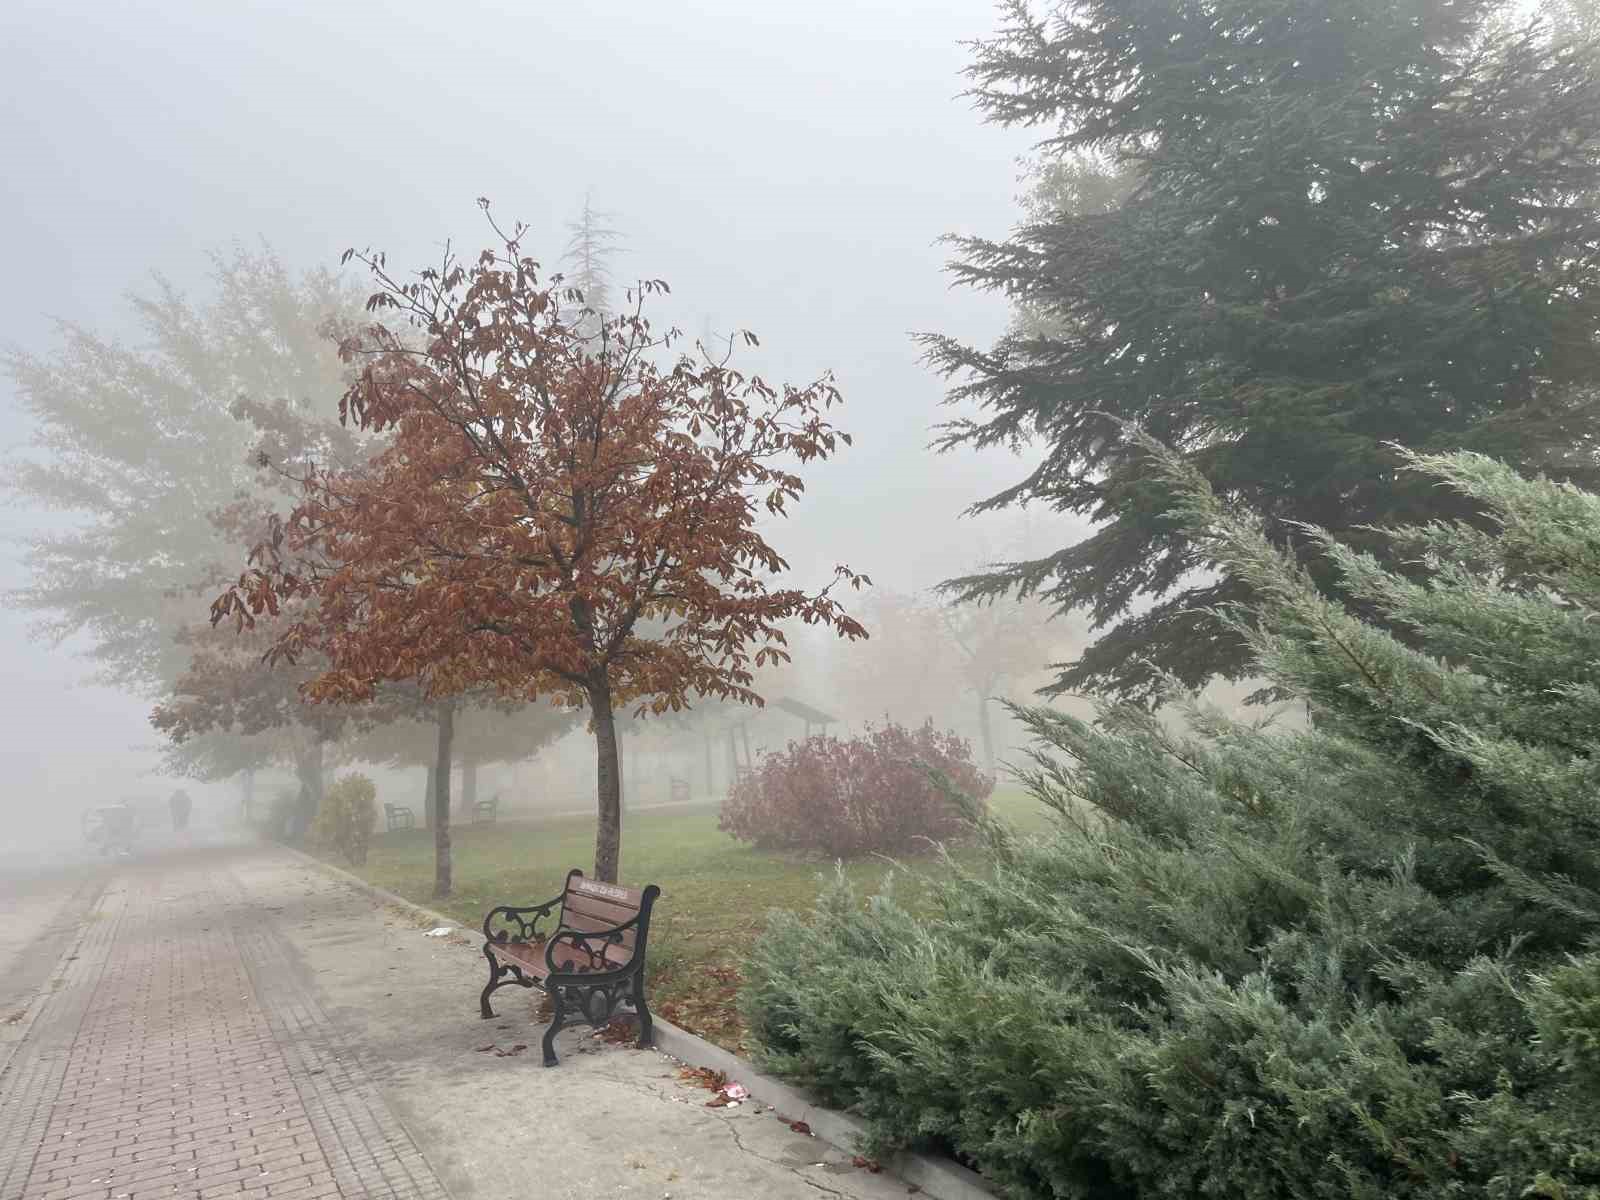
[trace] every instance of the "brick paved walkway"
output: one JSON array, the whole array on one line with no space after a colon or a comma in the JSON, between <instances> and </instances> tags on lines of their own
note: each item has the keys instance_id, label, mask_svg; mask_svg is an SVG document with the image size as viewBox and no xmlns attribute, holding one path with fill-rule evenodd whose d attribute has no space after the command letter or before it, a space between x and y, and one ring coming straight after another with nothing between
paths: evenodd
<instances>
[{"instance_id":1,"label":"brick paved walkway","mask_svg":"<svg viewBox=\"0 0 1600 1200\"><path fill-rule=\"evenodd\" d=\"M50 981L52 992L0 1078L0 1198L8 1200L139 1200L222 1197L445 1199L445 1191L358 1061L343 1050L268 912L246 901L222 851L127 867L112 879Z\"/></svg>"}]
</instances>

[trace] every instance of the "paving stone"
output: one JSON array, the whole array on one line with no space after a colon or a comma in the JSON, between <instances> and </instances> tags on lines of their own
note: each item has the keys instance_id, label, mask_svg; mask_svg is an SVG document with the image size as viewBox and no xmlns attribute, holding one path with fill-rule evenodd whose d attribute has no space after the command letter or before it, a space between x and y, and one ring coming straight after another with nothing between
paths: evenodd
<instances>
[{"instance_id":1,"label":"paving stone","mask_svg":"<svg viewBox=\"0 0 1600 1200\"><path fill-rule=\"evenodd\" d=\"M339 1039L266 912L246 898L228 866L233 851L215 850L126 867L102 891L51 980L48 1000L0 1075L0 1196L10 1200L204 1198L241 1195L446 1200L446 1192L355 1056L340 1051Z\"/></svg>"}]
</instances>

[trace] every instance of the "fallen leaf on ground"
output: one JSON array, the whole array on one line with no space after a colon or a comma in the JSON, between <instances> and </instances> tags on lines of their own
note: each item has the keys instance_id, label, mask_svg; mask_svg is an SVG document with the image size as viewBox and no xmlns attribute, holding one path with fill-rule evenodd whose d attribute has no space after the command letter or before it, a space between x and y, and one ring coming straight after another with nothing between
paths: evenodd
<instances>
[{"instance_id":1,"label":"fallen leaf on ground","mask_svg":"<svg viewBox=\"0 0 1600 1200\"><path fill-rule=\"evenodd\" d=\"M637 1032L634 1022L627 1018L615 1018L595 1034L609 1044L622 1044L631 1042L637 1037Z\"/></svg>"},{"instance_id":2,"label":"fallen leaf on ground","mask_svg":"<svg viewBox=\"0 0 1600 1200\"><path fill-rule=\"evenodd\" d=\"M795 1132L810 1136L811 1130L808 1124L803 1121L794 1121L790 1123L790 1129Z\"/></svg>"},{"instance_id":3,"label":"fallen leaf on ground","mask_svg":"<svg viewBox=\"0 0 1600 1200\"><path fill-rule=\"evenodd\" d=\"M475 1052L487 1052L495 1049L495 1043L490 1043L475 1048Z\"/></svg>"},{"instance_id":4,"label":"fallen leaf on ground","mask_svg":"<svg viewBox=\"0 0 1600 1200\"><path fill-rule=\"evenodd\" d=\"M877 1162L859 1155L852 1157L852 1165L857 1168L864 1169L874 1174L880 1173L881 1169L881 1165Z\"/></svg>"},{"instance_id":5,"label":"fallen leaf on ground","mask_svg":"<svg viewBox=\"0 0 1600 1200\"><path fill-rule=\"evenodd\" d=\"M684 1082L697 1085L712 1091L721 1091L727 1082L726 1073L708 1068L687 1067L679 1071L679 1078Z\"/></svg>"}]
</instances>

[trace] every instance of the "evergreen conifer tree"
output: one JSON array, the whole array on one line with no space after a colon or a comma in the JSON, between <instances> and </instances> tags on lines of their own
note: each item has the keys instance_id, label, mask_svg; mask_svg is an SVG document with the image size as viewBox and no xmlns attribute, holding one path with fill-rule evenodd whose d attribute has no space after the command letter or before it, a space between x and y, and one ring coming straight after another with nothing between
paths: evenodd
<instances>
[{"instance_id":1,"label":"evergreen conifer tree","mask_svg":"<svg viewBox=\"0 0 1600 1200\"><path fill-rule=\"evenodd\" d=\"M1471 454L1396 454L1408 474L1460 496L1485 522L1436 521L1374 535L1416 568L1412 578L1310 526L1301 533L1372 622L1318 589L1310 573L1268 537L1264 520L1221 502L1191 463L1165 452L1144 468L1180 499L1165 515L1254 597L1226 618L1264 676L1310 704L1315 727L1295 732L1239 722L1189 697L1185 731L1133 703L1105 704L1092 725L1045 706L1018 711L1038 740L1025 785L1057 815L1053 834L1024 839L975 809L989 864L936 885L932 917L916 917L884 896L863 908L841 881L809 920L776 917L748 968L744 1007L769 1066L870 1117L879 1148L935 1142L969 1157L1013 1198L1122 1200L1512 1197L1592 1200L1600 1194L1600 689L1600 496Z\"/></svg>"},{"instance_id":2,"label":"evergreen conifer tree","mask_svg":"<svg viewBox=\"0 0 1600 1200\"><path fill-rule=\"evenodd\" d=\"M1006 27L976 48L973 96L993 121L1048 129L1047 151L1068 163L1067 184L1096 162L1131 191L1050 196L1008 240L959 239L958 280L1006 294L1027 318L988 350L932 334L923 340L933 363L955 379L951 401L979 410L944 427L942 446L1041 445L1043 459L1022 481L975 506L981 510L1034 500L1099 522L1095 535L1049 556L955 582L956 595L1038 590L1060 608L1088 608L1107 633L1060 677L1060 686L1148 697L1168 671L1190 685L1247 671L1249 648L1211 622L1206 609L1245 597L1244 580L1206 578L1212 560L1164 515L1169 504L1108 415L1137 421L1186 455L1220 493L1262 513L1274 538L1299 544L1295 521L1310 521L1360 542L1360 526L1466 514L1468 501L1411 479L1389 441L1428 452L1467 448L1593 486L1600 478L1595 458L1600 280L1600 223L1587 199L1599 182L1600 85L1583 45L1522 20L1503 0L1215 0L1067 0L1041 16L1027 0L1011 0Z\"/></svg>"},{"instance_id":3,"label":"evergreen conifer tree","mask_svg":"<svg viewBox=\"0 0 1600 1200\"><path fill-rule=\"evenodd\" d=\"M567 224L569 239L563 258L568 270L566 285L581 294L583 314L580 322L592 332L598 332L606 316L612 312L615 296L615 285L610 266L620 250L621 232L610 225L614 215L594 208L591 194L586 193L581 214Z\"/></svg>"}]
</instances>

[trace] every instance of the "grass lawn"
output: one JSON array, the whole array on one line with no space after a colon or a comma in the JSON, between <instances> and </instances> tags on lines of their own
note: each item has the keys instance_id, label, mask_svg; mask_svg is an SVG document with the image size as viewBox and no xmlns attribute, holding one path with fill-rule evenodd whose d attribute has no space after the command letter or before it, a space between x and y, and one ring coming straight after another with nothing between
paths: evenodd
<instances>
[{"instance_id":1,"label":"grass lawn","mask_svg":"<svg viewBox=\"0 0 1600 1200\"><path fill-rule=\"evenodd\" d=\"M808 909L818 892L820 874L832 871L832 863L754 850L717 830L717 806L625 813L620 875L628 885L658 884L663 890L652 917L649 994L653 1007L670 1020L728 1048L740 1050L743 1032L733 1002L739 985L738 966L747 947L758 937L770 908ZM455 827L452 831L455 895L444 901L433 900L433 834L425 830L375 835L366 866L354 870L366 880L453 917L469 930L477 930L487 909L499 903L527 904L558 894L568 869L592 867L595 820L590 816ZM1048 822L1042 809L1019 790L998 790L991 801L995 810L1022 830L1042 828ZM890 867L880 858L847 864L847 873L862 890L875 890ZM937 858L926 856L905 861L913 870L938 869Z\"/></svg>"}]
</instances>

